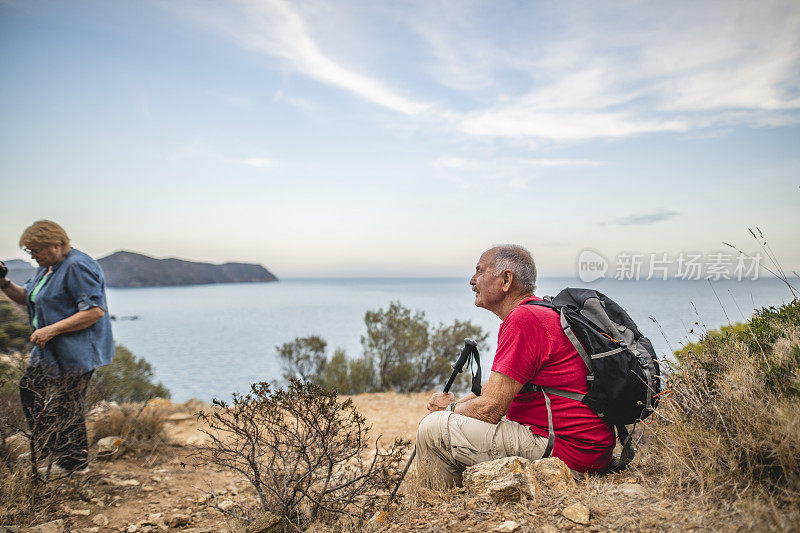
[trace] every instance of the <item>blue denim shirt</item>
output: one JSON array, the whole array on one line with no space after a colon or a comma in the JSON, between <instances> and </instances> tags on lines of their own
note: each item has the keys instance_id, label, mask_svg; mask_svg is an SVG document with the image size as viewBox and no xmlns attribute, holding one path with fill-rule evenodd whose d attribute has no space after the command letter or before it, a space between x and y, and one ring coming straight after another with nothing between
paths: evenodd
<instances>
[{"instance_id":1,"label":"blue denim shirt","mask_svg":"<svg viewBox=\"0 0 800 533\"><path fill-rule=\"evenodd\" d=\"M72 248L63 260L52 266L50 277L37 294L35 307L30 303L29 294L46 273L48 268L38 267L34 276L25 286L29 320L33 320L35 312L40 329L80 312L97 306L105 312L104 316L92 325L84 329L55 336L41 349L35 346L31 354L30 365L41 365L52 373L81 374L110 363L114 354L114 344L107 305L103 272L98 263L86 254Z\"/></svg>"}]
</instances>

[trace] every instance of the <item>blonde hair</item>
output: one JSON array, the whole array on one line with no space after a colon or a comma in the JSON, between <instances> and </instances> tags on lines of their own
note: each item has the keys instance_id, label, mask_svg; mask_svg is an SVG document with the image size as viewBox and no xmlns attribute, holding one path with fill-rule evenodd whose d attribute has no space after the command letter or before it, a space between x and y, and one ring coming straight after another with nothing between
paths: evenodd
<instances>
[{"instance_id":1,"label":"blonde hair","mask_svg":"<svg viewBox=\"0 0 800 533\"><path fill-rule=\"evenodd\" d=\"M66 232L61 226L54 222L49 220L40 220L35 222L24 231L19 241L19 247L26 248L60 245L68 249L70 248L70 240Z\"/></svg>"}]
</instances>

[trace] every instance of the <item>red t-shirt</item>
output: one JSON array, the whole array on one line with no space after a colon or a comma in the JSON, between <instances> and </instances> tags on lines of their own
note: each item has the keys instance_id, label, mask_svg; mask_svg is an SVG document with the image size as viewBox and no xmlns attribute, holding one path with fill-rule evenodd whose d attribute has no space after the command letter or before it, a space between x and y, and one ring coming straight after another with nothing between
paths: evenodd
<instances>
[{"instance_id":1,"label":"red t-shirt","mask_svg":"<svg viewBox=\"0 0 800 533\"><path fill-rule=\"evenodd\" d=\"M587 394L586 365L562 330L558 313L547 308L522 304L528 301L541 299L534 296L512 310L501 325L498 337L498 345L492 369L524 384L530 381L534 384L582 394ZM580 472L600 470L609 464L615 443L613 432L588 406L579 401L550 394L555 440L552 456L559 457L568 467ZM541 392L518 393L511 404L506 416L510 420L529 426L534 434L548 437L548 419L544 397Z\"/></svg>"}]
</instances>

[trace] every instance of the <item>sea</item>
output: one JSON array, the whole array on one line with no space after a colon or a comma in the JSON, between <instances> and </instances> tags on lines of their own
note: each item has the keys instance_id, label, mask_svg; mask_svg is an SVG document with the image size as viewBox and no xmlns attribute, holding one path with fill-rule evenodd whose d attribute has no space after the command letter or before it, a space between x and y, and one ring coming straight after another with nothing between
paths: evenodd
<instances>
[{"instance_id":1,"label":"sea","mask_svg":"<svg viewBox=\"0 0 800 533\"><path fill-rule=\"evenodd\" d=\"M115 340L152 365L155 377L171 391L173 401L183 402L191 398L228 400L234 392L246 393L253 382L281 380L282 370L275 347L299 337L318 335L327 341L329 353L340 347L352 358L362 354L360 339L365 331L363 319L367 310L386 309L392 301L422 312L431 324L451 324L455 319L472 321L489 332L488 350L481 354L484 371L490 368L500 321L494 314L474 306L474 297L466 278L408 278L318 279L287 279L271 283L252 283L107 290ZM626 309L642 331L652 341L659 357L668 357L687 342L695 341L705 330L747 320L757 308L787 304L793 297L784 283L778 279L700 281L670 280L628 280L604 279L588 284L569 278L540 278L536 295L554 295L563 288L584 286L604 293Z\"/></svg>"}]
</instances>

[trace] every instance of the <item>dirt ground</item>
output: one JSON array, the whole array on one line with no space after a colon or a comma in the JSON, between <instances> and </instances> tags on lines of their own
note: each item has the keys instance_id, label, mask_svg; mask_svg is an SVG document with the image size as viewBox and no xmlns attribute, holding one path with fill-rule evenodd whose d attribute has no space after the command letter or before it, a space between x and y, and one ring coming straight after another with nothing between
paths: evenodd
<instances>
[{"instance_id":1,"label":"dirt ground","mask_svg":"<svg viewBox=\"0 0 800 533\"><path fill-rule=\"evenodd\" d=\"M680 531L725 529L731 531L753 529L737 525L733 511L728 513L714 505L668 494L657 480L648 479L640 468L631 468L625 473L579 481L576 489L560 493L543 492L535 498L517 503L497 505L486 497L467 494L464 490L434 491L421 488L413 472L407 479L398 502L391 512L379 516L364 528L373 531L430 531L453 532L482 531L531 531L549 533L560 531ZM190 532L230 531L230 519L208 504L213 503L223 507L252 506L256 501L255 492L241 475L207 466L195 467L191 457L193 447L205 438L194 415L197 410L211 407L196 401L185 404L164 404L170 413L166 431L169 442L163 443L155 453L128 454L109 460L94 460L88 473L76 475L77 497L65 501L58 514L65 518L67 531L90 532L124 531L137 532L179 530ZM417 425L426 412L427 393L409 395L382 393L352 396L358 409L371 422L373 439L379 435L388 443L398 436L413 440ZM589 513L589 524L579 524L567 518L565 509L576 504L584 505ZM208 495L216 493L216 501Z\"/></svg>"}]
</instances>

